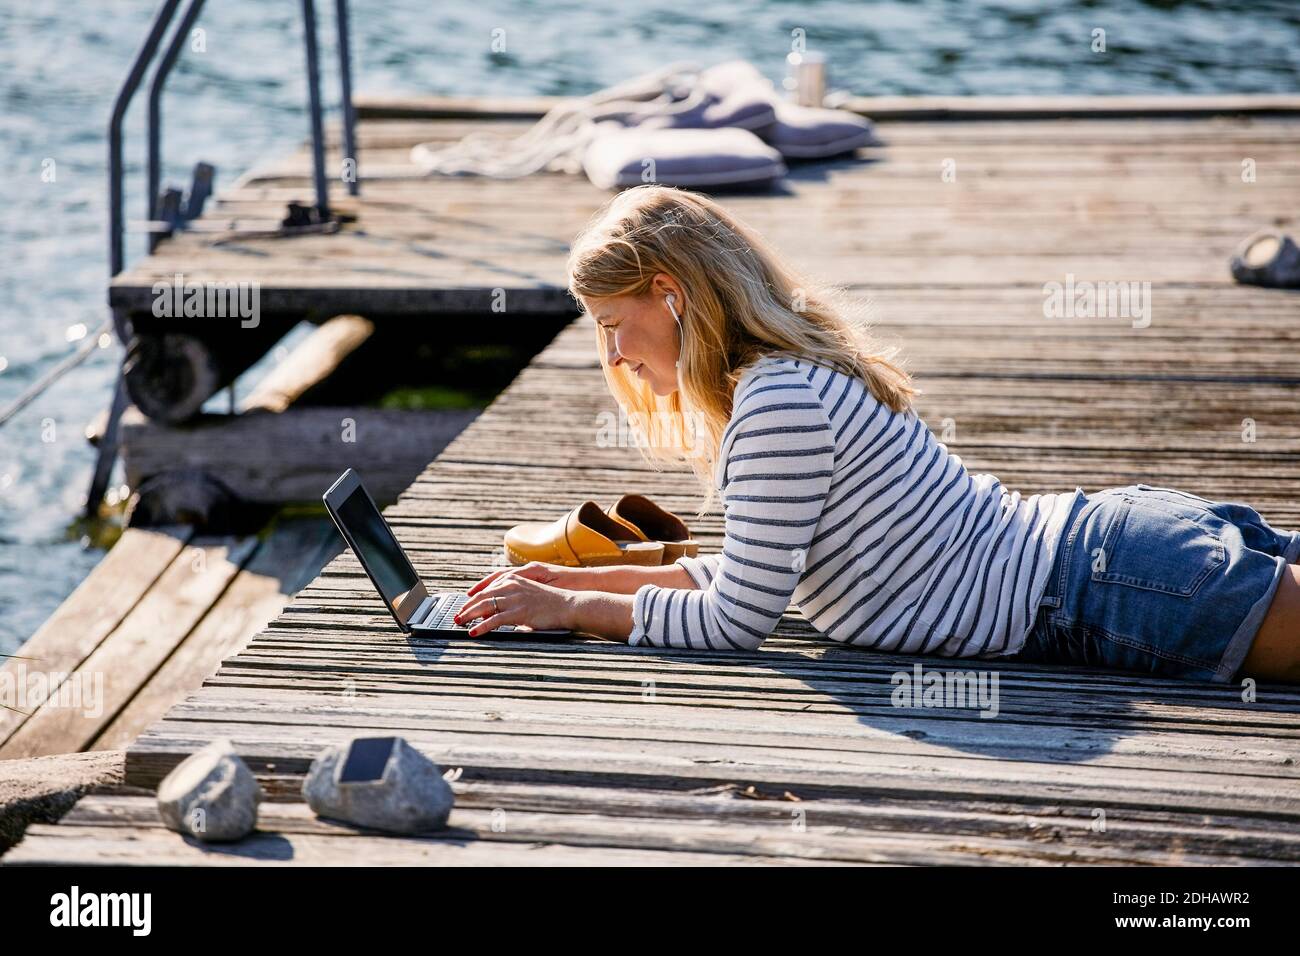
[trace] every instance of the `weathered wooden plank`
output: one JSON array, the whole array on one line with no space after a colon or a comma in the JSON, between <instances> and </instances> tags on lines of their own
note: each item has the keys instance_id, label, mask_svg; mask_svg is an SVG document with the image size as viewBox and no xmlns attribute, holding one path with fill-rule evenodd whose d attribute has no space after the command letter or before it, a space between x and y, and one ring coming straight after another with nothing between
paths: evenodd
<instances>
[{"instance_id":1,"label":"weathered wooden plank","mask_svg":"<svg viewBox=\"0 0 1300 956\"><path fill-rule=\"evenodd\" d=\"M792 746L715 744L671 739L634 740L518 735L503 731L497 736L463 735L411 727L402 731L407 740L442 765L463 768L468 777L522 781L667 789L739 784L815 797L910 799L916 797L963 800L994 792L1011 801L1041 800L1049 792L1058 801L1081 807L1140 807L1261 817L1294 823L1300 814L1300 787L1291 781L1245 774L1184 772L1172 761L1140 768L973 757L958 747L931 758L911 753L812 752ZM291 735L283 728L242 721L205 721L152 728L127 751L126 780L134 786L155 786L183 757L217 739L230 738L253 771L304 774L325 747L345 742L358 734L392 732L382 725L318 726L309 734Z\"/></svg>"},{"instance_id":2,"label":"weathered wooden plank","mask_svg":"<svg viewBox=\"0 0 1300 956\"><path fill-rule=\"evenodd\" d=\"M815 799L794 800L792 794L759 791L732 785L668 793L663 791L467 780L462 777L452 783L458 808L509 812L513 810L620 818L702 820L725 824L790 825L795 818L816 826L850 829L1030 839L1059 846L1095 843L1097 818L1091 811L1049 804L1034 807L999 801L996 796L955 806L945 802L918 800L901 803ZM1107 814L1105 831L1111 844L1169 853L1171 847L1284 860L1295 851L1295 835L1278 833L1273 822L1207 815L1181 816L1139 808L1112 808ZM86 798L65 816L65 822L97 826L157 826L157 818L149 801L106 795ZM262 819L283 827L310 832L332 826L331 822L314 820L296 798L302 779L267 777L274 803L266 804ZM294 785L283 791L278 784L291 781Z\"/></svg>"},{"instance_id":3,"label":"weathered wooden plank","mask_svg":"<svg viewBox=\"0 0 1300 956\"><path fill-rule=\"evenodd\" d=\"M875 707L845 706L802 710L793 727L789 712L769 712L755 693L746 706L683 708L660 701L659 682L670 699L675 681L669 674L642 673L640 697L626 696L623 702L585 701L576 693L568 700L519 700L501 688L490 699L458 696L474 689L449 678L442 687L408 687L413 693L386 693L382 681L359 686L353 671L340 669L335 687L308 691L266 681L260 688L280 690L272 699L250 706L248 697L258 684L216 684L171 710L167 720L175 722L250 720L282 727L285 737L306 738L310 728L360 726L423 731L466 739L532 734L557 739L641 742L670 733L675 742L787 748L793 754L911 754L921 759L943 756L958 747L972 760L999 758L1046 764L1065 751L1093 767L1160 768L1178 764L1180 775L1234 771L1258 776L1261 786L1298 790L1300 735L1237 726L1229 738L1209 724L1127 721L1123 715L1098 715L1096 723L1080 729L1076 722L1087 715L1066 706L1054 721L1038 718L1049 697L998 690L994 704L972 700L968 706L921 708L889 706L893 686L887 678L865 682L858 692ZM588 673L570 678L573 685L599 677L603 685L636 687L635 674ZM479 675L462 666L456 675L465 685L476 685ZM693 674L675 680L705 689L709 682ZM562 679L544 671L527 673L533 681ZM822 696L838 703L840 694L829 688ZM653 679L652 697L644 686Z\"/></svg>"},{"instance_id":4,"label":"weathered wooden plank","mask_svg":"<svg viewBox=\"0 0 1300 956\"><path fill-rule=\"evenodd\" d=\"M351 835L256 833L235 844L201 844L167 831L137 829L124 841L120 829L39 825L31 827L25 840L5 857L6 866L37 865L255 866L569 866L598 864L605 866L726 865L831 865L832 861L760 857L720 853L602 848L594 855L589 848L558 843L518 844L506 841L468 841L462 832L436 839L375 839L360 845Z\"/></svg>"},{"instance_id":5,"label":"weathered wooden plank","mask_svg":"<svg viewBox=\"0 0 1300 956\"><path fill-rule=\"evenodd\" d=\"M193 539L113 630L74 669L68 680L78 682L79 692L66 701L60 697L47 700L0 746L0 759L86 750L122 707L129 702L137 690L212 607L256 547L256 538Z\"/></svg>"},{"instance_id":6,"label":"weathered wooden plank","mask_svg":"<svg viewBox=\"0 0 1300 956\"><path fill-rule=\"evenodd\" d=\"M211 680L204 696L225 687L231 695L247 697L253 688L352 690L363 696L389 689L397 699L429 693L501 697L506 702L577 699L641 704L669 699L696 698L709 707L751 711L853 714L862 719L891 719L901 716L891 701L894 675L935 659L911 655L863 652L818 641L773 637L771 651L729 656L724 652L648 653L631 665L620 650L594 641L571 641L546 648L546 664L539 665L536 643L498 640L415 642L369 634L350 634L327 618L313 628L284 629L288 615L248 646L248 652ZM1172 680L1161 681L1161 705L1150 703L1151 677L1094 669L1006 668L994 660L953 660L947 670L998 674L998 715L1033 724L1055 724L1091 717L1097 730L1171 730L1174 723L1191 731L1228 729L1289 739L1299 737L1300 695L1282 685L1268 687L1269 709L1261 711L1234 689ZM948 720L954 715L944 708L902 711L909 720Z\"/></svg>"},{"instance_id":7,"label":"weathered wooden plank","mask_svg":"<svg viewBox=\"0 0 1300 956\"><path fill-rule=\"evenodd\" d=\"M91 744L91 750L114 750L124 748L152 723L162 718L170 708L215 673L223 660L243 649L247 642L279 614L291 596L313 578L342 545L334 528L327 519L298 519L277 525L195 628L140 687Z\"/></svg>"},{"instance_id":8,"label":"weathered wooden plank","mask_svg":"<svg viewBox=\"0 0 1300 956\"><path fill-rule=\"evenodd\" d=\"M1168 861L1168 849L1160 845L1142 851L1126 841L1111 844L1050 842L1031 829L1033 821L1026 820L1020 837L948 833L914 833L819 825L817 804L787 803L766 819L739 826L686 816L647 816L626 812L617 815L569 812L455 808L446 833L434 838L394 838L371 834L313 817L303 804L264 804L258 823L266 838L243 841L239 848L254 856L275 837L293 845L295 862L300 844L327 857L316 862L344 863L346 853L374 863L436 853L435 846L459 839L467 847L528 845L535 851L561 847L586 849L588 863L608 864L626 853L673 852L672 863L786 862L928 864L1160 863ZM230 848L202 848L162 830L148 798L91 798L84 799L72 818L56 831L50 827L40 835L61 836L70 863L79 854L93 855L97 838L109 849L116 845L114 829L128 825L151 850L184 859L197 850L215 856L230 854ZM1221 844L1212 856L1183 845L1179 863L1224 863ZM20 865L27 861L21 847L6 861ZM449 863L467 862L451 857Z\"/></svg>"},{"instance_id":9,"label":"weathered wooden plank","mask_svg":"<svg viewBox=\"0 0 1300 956\"><path fill-rule=\"evenodd\" d=\"M17 652L19 656L0 664L0 681L16 690L20 683L29 688L32 675L39 674L48 695L56 695L67 675L77 670L117 628L175 559L192 535L187 527L147 529L128 529L67 600ZM5 756L6 745L43 703L43 699L28 700L25 692L20 706L10 705L0 709L0 755ZM38 749L37 753L60 753L78 749L65 739L49 738L48 749Z\"/></svg>"}]
</instances>

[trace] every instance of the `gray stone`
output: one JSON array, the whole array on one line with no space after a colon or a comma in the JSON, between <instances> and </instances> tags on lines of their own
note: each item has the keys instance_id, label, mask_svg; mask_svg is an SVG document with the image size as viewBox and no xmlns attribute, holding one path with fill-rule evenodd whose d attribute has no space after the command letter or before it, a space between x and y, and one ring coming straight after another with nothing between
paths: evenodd
<instances>
[{"instance_id":1,"label":"gray stone","mask_svg":"<svg viewBox=\"0 0 1300 956\"><path fill-rule=\"evenodd\" d=\"M400 737L395 737L388 761L374 780L340 783L339 778L353 741L328 749L316 758L303 785L303 795L315 814L361 826L393 833L410 834L445 828L455 795L438 766Z\"/></svg>"},{"instance_id":2,"label":"gray stone","mask_svg":"<svg viewBox=\"0 0 1300 956\"><path fill-rule=\"evenodd\" d=\"M157 793L158 813L167 827L209 843L237 840L249 834L256 826L258 806L264 794L252 772L234 750L230 740L216 741L184 760L160 784Z\"/></svg>"}]
</instances>

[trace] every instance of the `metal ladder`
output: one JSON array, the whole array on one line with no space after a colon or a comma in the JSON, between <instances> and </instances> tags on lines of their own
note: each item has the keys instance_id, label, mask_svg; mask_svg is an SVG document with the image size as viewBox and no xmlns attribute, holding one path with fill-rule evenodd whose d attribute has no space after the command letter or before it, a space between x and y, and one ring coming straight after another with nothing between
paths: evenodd
<instances>
[{"instance_id":1,"label":"metal ladder","mask_svg":"<svg viewBox=\"0 0 1300 956\"><path fill-rule=\"evenodd\" d=\"M181 0L163 0L114 102L109 128L109 250L110 280L124 269L123 174L122 124L127 111L179 8ZM148 125L147 220L156 221L161 171L161 97L165 84L204 6L205 0L190 0L155 71L149 88ZM324 154L324 132L320 90L315 1L300 0L303 18L306 67L314 169L315 215L322 221L330 216ZM334 0L337 32L342 110L343 152L352 174L347 180L348 194L359 195L351 78L348 8L347 0ZM123 368L119 367L115 389L85 507L85 517L94 517L105 493L117 452L119 421L128 403ZM131 338L128 316L113 308L112 321L118 338L125 349Z\"/></svg>"}]
</instances>

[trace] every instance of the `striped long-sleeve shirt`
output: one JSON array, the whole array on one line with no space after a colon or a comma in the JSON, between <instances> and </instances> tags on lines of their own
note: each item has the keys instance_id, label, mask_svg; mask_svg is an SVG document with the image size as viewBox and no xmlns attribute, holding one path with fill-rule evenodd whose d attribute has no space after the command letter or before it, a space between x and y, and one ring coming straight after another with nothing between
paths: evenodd
<instances>
[{"instance_id":1,"label":"striped long-sleeve shirt","mask_svg":"<svg viewBox=\"0 0 1300 956\"><path fill-rule=\"evenodd\" d=\"M970 474L912 411L896 413L876 400L862 380L804 360L767 354L746 369L736 387L714 477L723 498L725 533L721 554L679 559L696 584L695 590L644 585L636 591L630 644L701 649L754 649L764 641L792 602L817 631L832 639L873 650L966 657L1007 655L1019 650L1034 619L1066 517L1080 491L1022 497L988 474Z\"/></svg>"}]
</instances>

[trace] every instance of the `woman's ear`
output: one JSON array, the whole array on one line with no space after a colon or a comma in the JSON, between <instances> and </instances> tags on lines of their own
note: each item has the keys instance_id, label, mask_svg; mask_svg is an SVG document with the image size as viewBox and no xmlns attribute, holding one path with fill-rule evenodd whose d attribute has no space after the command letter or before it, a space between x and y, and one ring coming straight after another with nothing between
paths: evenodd
<instances>
[{"instance_id":1,"label":"woman's ear","mask_svg":"<svg viewBox=\"0 0 1300 956\"><path fill-rule=\"evenodd\" d=\"M653 295L661 296L676 308L680 301L680 288L673 277L667 273L662 272L656 274L651 284L650 290Z\"/></svg>"}]
</instances>

